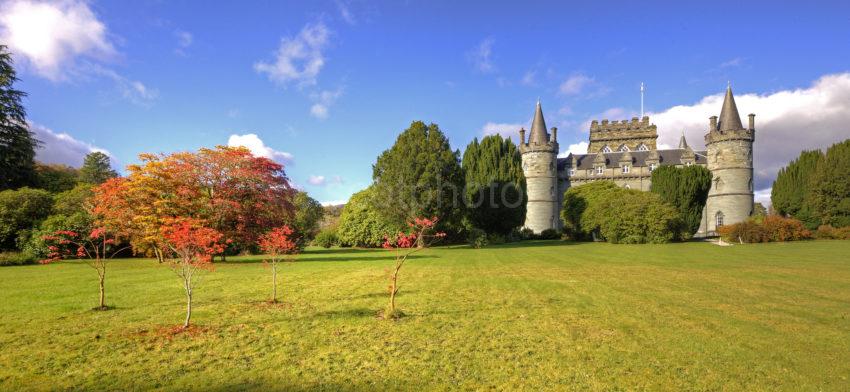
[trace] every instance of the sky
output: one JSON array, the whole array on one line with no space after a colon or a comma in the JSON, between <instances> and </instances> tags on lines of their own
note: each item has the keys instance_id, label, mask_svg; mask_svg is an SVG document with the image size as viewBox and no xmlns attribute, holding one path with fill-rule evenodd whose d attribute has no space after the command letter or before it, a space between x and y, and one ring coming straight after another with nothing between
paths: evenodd
<instances>
[{"instance_id":1,"label":"sky","mask_svg":"<svg viewBox=\"0 0 850 392\"><path fill-rule=\"evenodd\" d=\"M88 151L106 151L119 171L143 152L166 153L223 145L239 145L284 164L292 182L322 203L340 203L370 184L374 161L413 120L437 123L447 135L453 148L462 150L472 139L496 132L517 140L517 129L530 126L536 101L541 101L548 127L558 127L561 155L585 152L591 119L623 120L640 114L640 82L646 83L645 111L658 127L660 146L675 146L683 131L694 148L702 148L709 116L719 115L723 91L731 83L744 123L748 113L756 113L755 171L757 199L765 202L777 170L805 149L824 148L850 135L850 2L826 1L782 5L776 2L559 2L357 1L353 0L213 2L203 1L58 1L0 0L0 43L8 46L14 57L31 127L45 144L37 153L38 161L79 166Z\"/></svg>"}]
</instances>

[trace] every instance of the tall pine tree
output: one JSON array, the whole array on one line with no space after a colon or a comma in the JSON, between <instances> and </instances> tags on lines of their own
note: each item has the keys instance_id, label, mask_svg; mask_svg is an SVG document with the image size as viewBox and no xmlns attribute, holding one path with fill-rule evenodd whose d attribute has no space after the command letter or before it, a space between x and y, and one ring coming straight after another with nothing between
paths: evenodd
<instances>
[{"instance_id":1,"label":"tall pine tree","mask_svg":"<svg viewBox=\"0 0 850 392\"><path fill-rule=\"evenodd\" d=\"M708 169L702 166L688 166L680 168L670 165L664 165L652 171L650 191L660 195L663 200L673 206L679 213L684 224L682 235L684 239L690 238L699 228L703 211L711 185L712 175Z\"/></svg>"},{"instance_id":2,"label":"tall pine tree","mask_svg":"<svg viewBox=\"0 0 850 392\"><path fill-rule=\"evenodd\" d=\"M809 228L813 229L817 227L819 223L818 215L812 211L809 204L805 202L811 189L810 185L815 174L820 161L824 160L824 154L819 150L803 151L799 157L780 170L772 186L771 195L772 206L780 215L791 216L804 222Z\"/></svg>"},{"instance_id":3,"label":"tall pine tree","mask_svg":"<svg viewBox=\"0 0 850 392\"><path fill-rule=\"evenodd\" d=\"M498 134L484 137L480 143L476 137L467 147L463 155L462 165L465 179L468 217L472 225L489 233L507 234L513 229L522 225L525 217L527 199L525 179L523 173L520 152L508 137L504 139Z\"/></svg>"},{"instance_id":4,"label":"tall pine tree","mask_svg":"<svg viewBox=\"0 0 850 392\"><path fill-rule=\"evenodd\" d=\"M27 94L12 87L17 80L16 74L11 56L5 45L0 45L0 190L17 188L23 186L35 184L37 178L35 168L35 149L39 145L33 134L29 129L25 119L26 113L21 101Z\"/></svg>"},{"instance_id":5,"label":"tall pine tree","mask_svg":"<svg viewBox=\"0 0 850 392\"><path fill-rule=\"evenodd\" d=\"M829 147L823 159L819 161L809 185L811 190L804 202L803 210L815 211L822 224L827 224L837 227L850 226L850 139L840 142Z\"/></svg>"},{"instance_id":6,"label":"tall pine tree","mask_svg":"<svg viewBox=\"0 0 850 392\"><path fill-rule=\"evenodd\" d=\"M107 155L98 151L87 154L84 160L83 166L79 169L80 175L80 180L83 182L93 184L100 184L111 178L117 177L117 173L111 168L110 159Z\"/></svg>"}]
</instances>

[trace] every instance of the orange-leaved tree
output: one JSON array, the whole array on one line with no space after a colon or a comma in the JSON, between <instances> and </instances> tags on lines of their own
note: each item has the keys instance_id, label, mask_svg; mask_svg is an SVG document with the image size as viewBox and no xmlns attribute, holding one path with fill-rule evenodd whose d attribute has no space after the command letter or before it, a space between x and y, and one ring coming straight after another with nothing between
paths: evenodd
<instances>
[{"instance_id":1,"label":"orange-leaved tree","mask_svg":"<svg viewBox=\"0 0 850 392\"><path fill-rule=\"evenodd\" d=\"M181 278L187 301L186 316L183 328L189 327L191 318L193 291L199 279L198 272L205 270L212 270L212 256L223 252L223 246L221 242L222 236L217 230L209 228L203 226L200 220L188 218L181 218L161 227L162 237L172 257L169 261L170 268Z\"/></svg>"},{"instance_id":2,"label":"orange-leaved tree","mask_svg":"<svg viewBox=\"0 0 850 392\"><path fill-rule=\"evenodd\" d=\"M272 273L272 278L273 286L271 303L277 303L277 264L282 261L295 261L295 257L301 250L297 243L297 238L294 237L294 231L288 226L283 226L272 230L261 236L259 240L259 244L260 248L269 258L263 261L271 265Z\"/></svg>"},{"instance_id":3,"label":"orange-leaved tree","mask_svg":"<svg viewBox=\"0 0 850 392\"><path fill-rule=\"evenodd\" d=\"M105 227L96 227L89 233L85 235L72 231L64 230L57 231L52 234L43 236L45 243L48 247L48 254L46 259L39 262L45 264L68 258L77 258L86 260L87 264L97 271L99 286L99 305L95 310L108 310L105 300L105 278L107 270L107 261L128 247L118 248L119 241L115 233L107 231Z\"/></svg>"},{"instance_id":4,"label":"orange-leaved tree","mask_svg":"<svg viewBox=\"0 0 850 392\"><path fill-rule=\"evenodd\" d=\"M399 289L398 282L398 278L400 270L411 255L428 247L445 237L445 232L434 232L434 227L438 221L438 217L429 218L419 217L408 223L410 230L408 233L400 232L394 237L386 236L383 247L395 251L395 261L393 269L391 271L389 291L390 295L388 307L384 314L385 319L397 318L401 314L396 312L395 299Z\"/></svg>"}]
</instances>

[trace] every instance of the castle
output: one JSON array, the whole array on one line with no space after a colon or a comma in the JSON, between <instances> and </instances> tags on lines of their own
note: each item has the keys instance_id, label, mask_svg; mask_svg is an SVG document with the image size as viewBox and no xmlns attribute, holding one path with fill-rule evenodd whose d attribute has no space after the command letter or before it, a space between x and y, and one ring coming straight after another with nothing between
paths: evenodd
<instances>
[{"instance_id":1,"label":"castle","mask_svg":"<svg viewBox=\"0 0 850 392\"><path fill-rule=\"evenodd\" d=\"M570 154L565 158L558 158L557 127L547 131L541 107L538 101L528 140L524 128L519 130L522 165L527 184L528 199L525 226L537 233L547 229L561 229L560 213L563 195L567 189L594 181L609 180L623 187L645 191L650 189L652 171L661 165L689 166L698 165L707 167L712 173L712 182L697 237L714 236L718 226L744 221L752 214L754 201L753 184L753 170L754 114L750 114L748 127L743 127L730 86L726 92L719 119L715 116L710 117L709 127L705 137L706 150L696 151L691 148L683 134L676 149L659 150L656 145L657 129L646 117L620 121L591 121L588 154Z\"/></svg>"}]
</instances>

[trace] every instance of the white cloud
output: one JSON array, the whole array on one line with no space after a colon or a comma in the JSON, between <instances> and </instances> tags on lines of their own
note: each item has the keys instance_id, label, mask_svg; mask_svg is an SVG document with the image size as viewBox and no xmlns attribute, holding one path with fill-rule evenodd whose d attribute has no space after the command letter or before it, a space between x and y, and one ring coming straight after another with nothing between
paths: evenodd
<instances>
[{"instance_id":1,"label":"white cloud","mask_svg":"<svg viewBox=\"0 0 850 392\"><path fill-rule=\"evenodd\" d=\"M754 201L762 203L766 207L771 205L771 195L772 187L760 190L756 190L754 193Z\"/></svg>"},{"instance_id":2,"label":"white cloud","mask_svg":"<svg viewBox=\"0 0 850 392\"><path fill-rule=\"evenodd\" d=\"M586 154L589 143L584 141L572 144L567 147L567 150L560 153L558 155L559 158L564 158L571 154Z\"/></svg>"},{"instance_id":3,"label":"white cloud","mask_svg":"<svg viewBox=\"0 0 850 392\"><path fill-rule=\"evenodd\" d=\"M322 175L310 175L307 181L310 185L318 186L335 185L342 184L343 182L342 178L339 175L328 178Z\"/></svg>"},{"instance_id":4,"label":"white cloud","mask_svg":"<svg viewBox=\"0 0 850 392\"><path fill-rule=\"evenodd\" d=\"M523 76L521 80L520 79L520 84L524 86L531 86L529 87L537 86L536 75L537 77L537 72L535 71L527 71Z\"/></svg>"},{"instance_id":5,"label":"white cloud","mask_svg":"<svg viewBox=\"0 0 850 392\"><path fill-rule=\"evenodd\" d=\"M337 200L323 201L319 203L324 206L333 206L347 204L348 200L349 199L339 199L341 200Z\"/></svg>"},{"instance_id":6,"label":"white cloud","mask_svg":"<svg viewBox=\"0 0 850 392\"><path fill-rule=\"evenodd\" d=\"M488 38L484 40L472 50L467 53L467 57L477 70L483 73L490 73L495 71L495 67L491 60L492 52L492 47L494 43L494 39Z\"/></svg>"},{"instance_id":7,"label":"white cloud","mask_svg":"<svg viewBox=\"0 0 850 392\"><path fill-rule=\"evenodd\" d=\"M193 44L194 38L192 34L186 31L181 30L177 30L173 33L177 39L177 43L178 47L175 49L175 53L181 56L187 56L186 50Z\"/></svg>"},{"instance_id":8,"label":"white cloud","mask_svg":"<svg viewBox=\"0 0 850 392\"><path fill-rule=\"evenodd\" d=\"M56 132L48 128L38 124L30 123L30 129L35 133L36 139L42 142L41 147L36 150L36 160L45 163L52 163L63 164L74 167L78 167L82 166L84 158L88 153L99 151L111 156L111 154L106 150L85 142L80 141L68 134L63 132Z\"/></svg>"},{"instance_id":9,"label":"white cloud","mask_svg":"<svg viewBox=\"0 0 850 392\"><path fill-rule=\"evenodd\" d=\"M283 86L287 86L290 82L294 82L300 86L316 84L316 80L325 63L325 58L323 51L328 45L331 32L322 22L308 24L294 37L288 37L282 38L273 63L261 62L255 63L254 68L257 72L266 74L270 80Z\"/></svg>"},{"instance_id":10,"label":"white cloud","mask_svg":"<svg viewBox=\"0 0 850 392\"><path fill-rule=\"evenodd\" d=\"M503 123L487 122L481 129L481 135L484 136L498 134L505 138L512 138L512 140L519 140L519 130L526 125L519 123Z\"/></svg>"},{"instance_id":11,"label":"white cloud","mask_svg":"<svg viewBox=\"0 0 850 392\"><path fill-rule=\"evenodd\" d=\"M337 0L336 3L340 16L344 21L350 25L356 25L357 21L354 15L350 9L349 4L345 1L341 0Z\"/></svg>"},{"instance_id":12,"label":"white cloud","mask_svg":"<svg viewBox=\"0 0 850 392\"><path fill-rule=\"evenodd\" d=\"M561 83L558 91L560 95L576 95L582 92L584 88L593 83L594 79L583 74L578 73L571 76Z\"/></svg>"},{"instance_id":13,"label":"white cloud","mask_svg":"<svg viewBox=\"0 0 850 392\"><path fill-rule=\"evenodd\" d=\"M292 154L285 152L275 150L265 145L263 141L255 134L249 133L250 134L238 135L230 135L227 145L232 147L241 146L248 148L252 154L259 157L263 157L283 163L292 163L294 158Z\"/></svg>"},{"instance_id":14,"label":"white cloud","mask_svg":"<svg viewBox=\"0 0 850 392\"><path fill-rule=\"evenodd\" d=\"M115 55L115 49L107 37L107 28L90 9L86 1L69 0L48 3L39 1L23 0L16 0L4 3L0 15L0 42L6 43L14 54L26 64L32 67L37 74L53 81L60 81L66 79L68 73L75 69L75 57L82 56L95 59L104 59Z\"/></svg>"},{"instance_id":15,"label":"white cloud","mask_svg":"<svg viewBox=\"0 0 850 392\"><path fill-rule=\"evenodd\" d=\"M116 87L121 93L123 97L133 103L144 106L149 106L158 98L159 94L158 90L148 87L140 81L129 79L108 68L105 68L98 65L91 65L88 69L91 73L105 77L112 80L115 83Z\"/></svg>"},{"instance_id":16,"label":"white cloud","mask_svg":"<svg viewBox=\"0 0 850 392\"><path fill-rule=\"evenodd\" d=\"M744 125L748 122L747 113L755 113L756 140L754 148L755 189L765 189L770 187L779 169L798 156L802 150L825 148L834 143L850 137L850 131L847 126L850 122L850 72L823 76L809 87L775 92L761 95L751 93L735 95L735 99ZM723 93L704 97L695 104L676 106L657 113L649 113L651 121L658 125L659 144L676 145L683 130L690 145L700 149L704 148L704 135L707 131L710 116L719 114L723 99Z\"/></svg>"},{"instance_id":17,"label":"white cloud","mask_svg":"<svg viewBox=\"0 0 850 392\"><path fill-rule=\"evenodd\" d=\"M329 109L343 93L343 88L341 87L334 90L325 90L311 94L311 99L314 103L310 109L310 115L319 119L326 119L329 114Z\"/></svg>"},{"instance_id":18,"label":"white cloud","mask_svg":"<svg viewBox=\"0 0 850 392\"><path fill-rule=\"evenodd\" d=\"M720 64L719 68L724 68L741 66L743 63L743 59L739 57L738 57L731 59Z\"/></svg>"}]
</instances>

